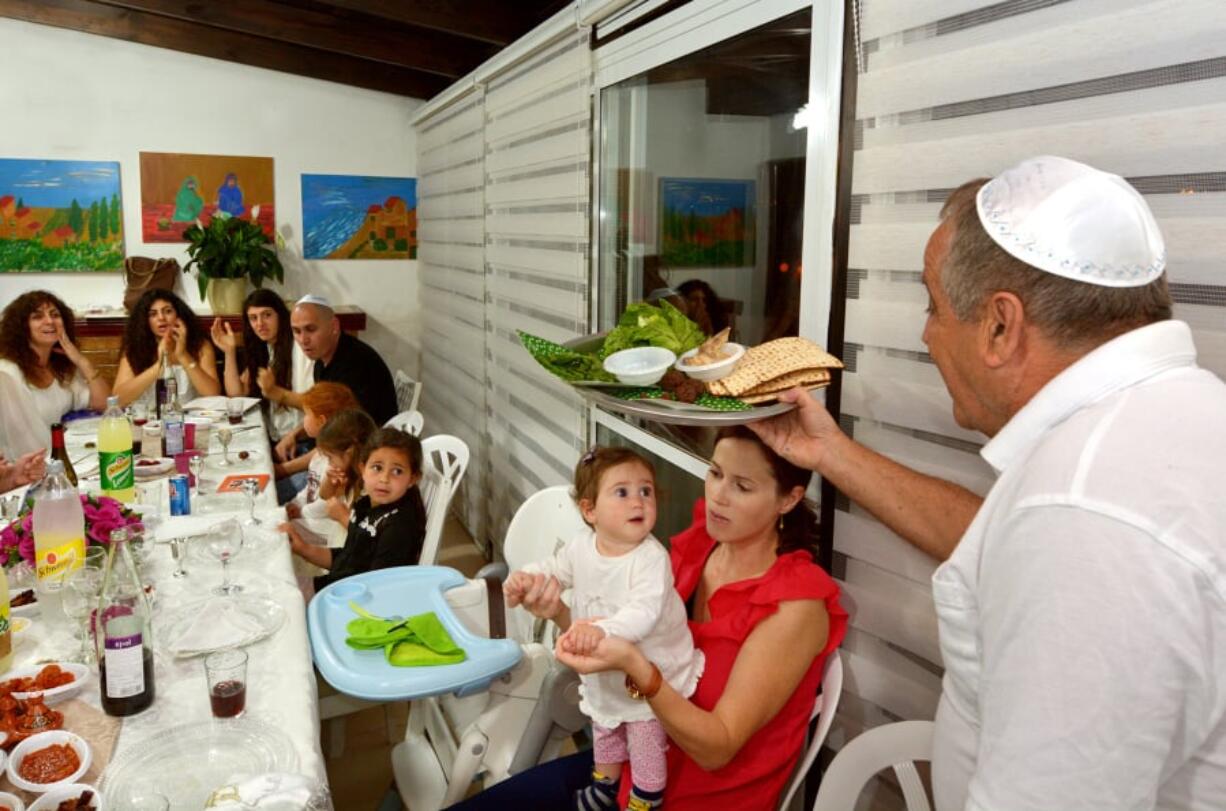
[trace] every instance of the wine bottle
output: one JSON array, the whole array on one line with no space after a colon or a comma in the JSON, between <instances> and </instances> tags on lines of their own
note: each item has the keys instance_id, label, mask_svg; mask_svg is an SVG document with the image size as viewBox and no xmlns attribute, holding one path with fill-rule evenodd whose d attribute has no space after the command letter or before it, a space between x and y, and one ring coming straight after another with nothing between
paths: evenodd
<instances>
[{"instance_id":1,"label":"wine bottle","mask_svg":"<svg viewBox=\"0 0 1226 811\"><path fill-rule=\"evenodd\" d=\"M184 451L184 416L178 399L177 382L174 378L167 382L167 402L162 418L165 455L173 458Z\"/></svg>"},{"instance_id":2,"label":"wine bottle","mask_svg":"<svg viewBox=\"0 0 1226 811\"><path fill-rule=\"evenodd\" d=\"M159 374L155 386L155 406L158 420L162 420L164 410L168 400L168 381L173 379L173 374L166 351L162 351L160 357L160 365Z\"/></svg>"},{"instance_id":3,"label":"wine bottle","mask_svg":"<svg viewBox=\"0 0 1226 811\"><path fill-rule=\"evenodd\" d=\"M100 675L101 704L106 714L122 717L142 712L152 704L155 694L151 613L131 552L128 548L129 534L125 527L112 531L97 614L98 625L96 634Z\"/></svg>"},{"instance_id":4,"label":"wine bottle","mask_svg":"<svg viewBox=\"0 0 1226 811\"><path fill-rule=\"evenodd\" d=\"M51 458L62 462L65 476L74 487L78 486L78 479L65 446L65 430L63 424L58 422L51 425Z\"/></svg>"}]
</instances>

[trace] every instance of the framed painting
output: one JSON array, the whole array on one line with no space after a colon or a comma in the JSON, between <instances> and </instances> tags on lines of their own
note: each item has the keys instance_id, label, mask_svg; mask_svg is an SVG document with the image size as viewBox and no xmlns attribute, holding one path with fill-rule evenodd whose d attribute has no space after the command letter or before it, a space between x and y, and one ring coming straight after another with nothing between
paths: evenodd
<instances>
[{"instance_id":1,"label":"framed painting","mask_svg":"<svg viewBox=\"0 0 1226 811\"><path fill-rule=\"evenodd\" d=\"M120 164L115 162L23 159L0 159L0 272L81 271L117 271L122 269L124 254L123 217L120 189Z\"/></svg>"},{"instance_id":2,"label":"framed painting","mask_svg":"<svg viewBox=\"0 0 1226 811\"><path fill-rule=\"evenodd\" d=\"M213 217L236 217L257 221L271 239L274 235L275 221L273 158L170 153L140 152L142 233L145 242L164 243L185 242L183 232L194 224L208 225Z\"/></svg>"},{"instance_id":3,"label":"framed painting","mask_svg":"<svg viewBox=\"0 0 1226 811\"><path fill-rule=\"evenodd\" d=\"M417 254L416 178L345 175L303 174L301 179L305 259L415 259Z\"/></svg>"},{"instance_id":4,"label":"framed painting","mask_svg":"<svg viewBox=\"0 0 1226 811\"><path fill-rule=\"evenodd\" d=\"M666 267L752 267L755 261L755 184L753 180L689 178L660 178L660 262Z\"/></svg>"}]
</instances>

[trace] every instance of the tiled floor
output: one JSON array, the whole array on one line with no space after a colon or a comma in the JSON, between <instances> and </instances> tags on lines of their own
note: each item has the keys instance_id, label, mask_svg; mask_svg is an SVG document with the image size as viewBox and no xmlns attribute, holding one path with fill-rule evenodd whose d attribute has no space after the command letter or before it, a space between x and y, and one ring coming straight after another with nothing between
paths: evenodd
<instances>
[{"instance_id":1,"label":"tiled floor","mask_svg":"<svg viewBox=\"0 0 1226 811\"><path fill-rule=\"evenodd\" d=\"M395 704L371 708L344 718L345 728L345 744L342 756L326 761L328 777L336 811L376 811L393 783L390 756L391 747L402 738L407 718L407 704ZM486 561L464 528L452 516L445 527L439 554L439 564L453 567L471 577ZM337 721L325 722L322 734L323 751L328 752L328 725ZM389 741L389 725L395 734ZM398 803L391 808L400 809ZM325 684L320 689L329 690Z\"/></svg>"}]
</instances>

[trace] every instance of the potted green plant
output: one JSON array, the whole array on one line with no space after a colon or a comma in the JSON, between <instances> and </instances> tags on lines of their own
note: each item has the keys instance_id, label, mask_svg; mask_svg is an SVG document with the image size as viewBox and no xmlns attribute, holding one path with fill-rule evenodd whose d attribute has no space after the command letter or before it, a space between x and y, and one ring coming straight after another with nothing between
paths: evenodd
<instances>
[{"instance_id":1,"label":"potted green plant","mask_svg":"<svg viewBox=\"0 0 1226 811\"><path fill-rule=\"evenodd\" d=\"M223 218L214 216L206 228L195 224L183 232L189 243L187 250L190 260L184 268L185 274L195 268L202 300L206 298L215 314L240 314L248 280L258 289L268 279L284 282L284 270L272 241L257 222L231 217Z\"/></svg>"}]
</instances>

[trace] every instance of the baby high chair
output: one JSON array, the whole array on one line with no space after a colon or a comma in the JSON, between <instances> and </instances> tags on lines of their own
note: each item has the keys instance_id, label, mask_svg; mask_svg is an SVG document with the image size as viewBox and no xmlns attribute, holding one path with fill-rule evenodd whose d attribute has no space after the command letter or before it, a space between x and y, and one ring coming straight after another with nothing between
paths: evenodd
<instances>
[{"instance_id":1,"label":"baby high chair","mask_svg":"<svg viewBox=\"0 0 1226 811\"><path fill-rule=\"evenodd\" d=\"M488 566L472 581L445 567L408 567L368 573L332 585L315 597L308 610L312 647L320 673L342 692L369 700L412 700L406 737L392 751L392 763L398 792L409 811L437 811L463 798L474 780L482 776L487 786L557 755L561 743L586 723L578 708L578 679L572 671L555 663L551 649L556 629L519 609L505 609L500 585L507 572L546 556L586 527L564 486L539 491L520 507L509 526L503 551L508 563ZM469 653L468 662L426 669L381 667L378 656L351 657L344 647L344 624L352 615L340 610L354 594L365 600L364 607L381 616L435 610L455 641Z\"/></svg>"}]
</instances>

